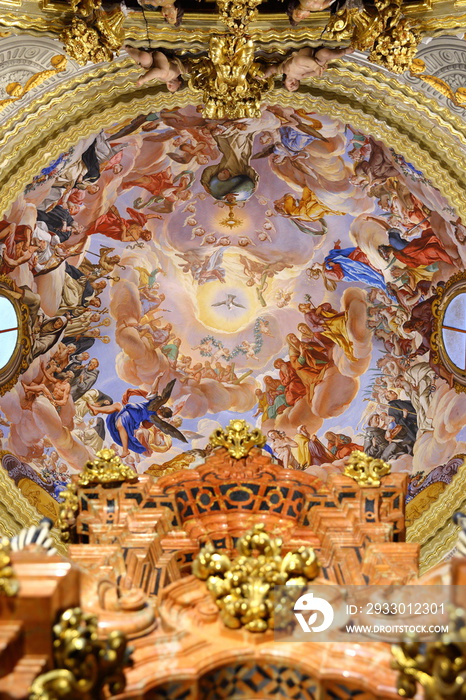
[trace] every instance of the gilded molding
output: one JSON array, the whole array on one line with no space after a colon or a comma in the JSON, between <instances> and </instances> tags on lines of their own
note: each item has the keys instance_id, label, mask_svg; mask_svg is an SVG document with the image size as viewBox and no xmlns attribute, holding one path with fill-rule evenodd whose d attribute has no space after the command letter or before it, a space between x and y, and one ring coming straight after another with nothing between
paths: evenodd
<instances>
[{"instance_id":1,"label":"gilded molding","mask_svg":"<svg viewBox=\"0 0 466 700\"><path fill-rule=\"evenodd\" d=\"M12 537L20 532L24 527L28 527L32 525L38 525L43 517L31 504L12 480L5 469L0 467L0 533L8 537ZM60 554L66 554L66 548L61 541L59 533L54 526L49 535L53 538L55 547ZM4 451L0 453L0 459L6 452Z\"/></svg>"},{"instance_id":2,"label":"gilded molding","mask_svg":"<svg viewBox=\"0 0 466 700\"><path fill-rule=\"evenodd\" d=\"M46 0L38 0L26 2L19 0L2 0L0 4L0 26L11 27L37 34L59 35L70 16L67 5L61 2L50 2ZM251 28L250 35L254 41L258 40L262 43L277 43L301 41L318 41L329 18L328 12L314 12L311 18L300 26L291 28L284 12L261 15ZM159 16L148 16L149 28L149 36L160 45L167 43L199 43L204 45L208 42L213 27L221 27L216 14L190 12L185 14L183 26L175 28L160 22ZM406 6L405 15L419 19L421 31L429 35L460 30L466 26L466 15L463 11L464 2L451 3L438 0L419 0ZM126 36L140 40L141 35L146 35L145 23L140 13L130 12L126 18L124 28Z\"/></svg>"},{"instance_id":3,"label":"gilded molding","mask_svg":"<svg viewBox=\"0 0 466 700\"><path fill-rule=\"evenodd\" d=\"M76 517L79 507L79 499L77 495L77 486L71 481L61 493L62 503L60 504L59 515L56 526L60 531L61 540L68 543L71 538L70 531L74 526L76 522Z\"/></svg>"},{"instance_id":4,"label":"gilded molding","mask_svg":"<svg viewBox=\"0 0 466 700\"><path fill-rule=\"evenodd\" d=\"M455 546L459 528L453 522L452 517L456 511L464 511L466 504L466 495L464 491L464 484L466 477L466 455L456 455L463 458L463 463L449 485L438 497L428 510L424 511L418 519L411 525L407 527L406 541L418 543L421 547L420 560L420 573L422 574L440 562Z\"/></svg>"}]
</instances>

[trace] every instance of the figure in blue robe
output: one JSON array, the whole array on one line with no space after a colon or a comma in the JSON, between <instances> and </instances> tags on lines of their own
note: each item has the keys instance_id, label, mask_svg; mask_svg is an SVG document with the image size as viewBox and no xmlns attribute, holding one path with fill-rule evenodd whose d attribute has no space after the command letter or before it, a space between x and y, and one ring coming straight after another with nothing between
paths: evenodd
<instances>
[{"instance_id":1,"label":"figure in blue robe","mask_svg":"<svg viewBox=\"0 0 466 700\"><path fill-rule=\"evenodd\" d=\"M89 408L94 415L98 413L108 414L106 420L107 428L114 442L123 448L122 457L127 456L130 450L139 454L147 452L147 448L134 435L137 429L142 425L150 428L152 424L162 432L184 442L188 442L185 436L174 426L162 418L169 418L173 415L171 409L164 405L171 395L176 379L172 379L166 386L160 395L155 393L145 397L144 401L132 403L127 402L132 395L146 395L140 390L129 390L123 398L122 403L115 403L108 406L102 406L95 404L89 404ZM160 376L156 383L157 387Z\"/></svg>"},{"instance_id":2,"label":"figure in blue robe","mask_svg":"<svg viewBox=\"0 0 466 700\"><path fill-rule=\"evenodd\" d=\"M329 252L324 261L325 269L336 272L338 276L346 281L362 282L387 292L386 282L382 273L371 266L365 254L358 247L350 247L345 249L335 248Z\"/></svg>"}]
</instances>

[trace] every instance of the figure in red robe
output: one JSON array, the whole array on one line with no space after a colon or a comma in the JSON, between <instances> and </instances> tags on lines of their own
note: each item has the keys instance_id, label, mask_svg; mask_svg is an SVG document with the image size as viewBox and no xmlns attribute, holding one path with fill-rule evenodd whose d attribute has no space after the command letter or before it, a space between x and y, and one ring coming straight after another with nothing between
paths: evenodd
<instances>
[{"instance_id":1,"label":"figure in red robe","mask_svg":"<svg viewBox=\"0 0 466 700\"><path fill-rule=\"evenodd\" d=\"M306 388L291 365L291 363L279 358L274 363L274 367L279 370L280 380L285 389L285 396L286 402L289 406L293 406L297 401L306 395Z\"/></svg>"},{"instance_id":2,"label":"figure in red robe","mask_svg":"<svg viewBox=\"0 0 466 700\"><path fill-rule=\"evenodd\" d=\"M173 181L173 175L170 169L168 168L155 174L145 174L133 180L128 180L122 183L122 189L129 189L132 187L139 187L144 189L151 193L152 196L160 196L168 188L172 188L176 187Z\"/></svg>"},{"instance_id":3,"label":"figure in red robe","mask_svg":"<svg viewBox=\"0 0 466 700\"><path fill-rule=\"evenodd\" d=\"M401 232L397 229L389 229L389 241L390 245L381 245L378 249L381 256L388 261L392 255L398 260L410 268L426 267L436 262L443 261L453 265L454 263L441 242L431 228L426 228L420 237L414 239L408 242L401 237Z\"/></svg>"},{"instance_id":4,"label":"figure in red robe","mask_svg":"<svg viewBox=\"0 0 466 700\"><path fill-rule=\"evenodd\" d=\"M152 236L151 232L144 228L150 218L162 218L156 214L145 214L129 207L127 209L127 213L132 218L126 219L122 218L117 208L113 205L106 213L99 217L90 225L86 231L87 235L91 235L99 233L115 240L126 242L136 241L140 239L147 241L151 240Z\"/></svg>"}]
</instances>

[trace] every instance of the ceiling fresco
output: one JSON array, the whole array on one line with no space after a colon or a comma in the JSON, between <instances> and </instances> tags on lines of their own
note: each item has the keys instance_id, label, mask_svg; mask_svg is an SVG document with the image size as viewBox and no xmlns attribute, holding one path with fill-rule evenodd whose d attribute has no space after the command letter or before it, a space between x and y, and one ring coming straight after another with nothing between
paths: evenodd
<instances>
[{"instance_id":1,"label":"ceiling fresco","mask_svg":"<svg viewBox=\"0 0 466 700\"><path fill-rule=\"evenodd\" d=\"M4 217L0 231L1 273L18 301L27 308L31 344L16 383L0 399L1 449L17 484L27 479L31 499L42 512L53 511L69 478L102 446L112 447L139 472L152 471L189 449L192 465L202 460L212 430L239 415L267 434L267 448L288 467L307 470L325 480L330 473L343 470L344 459L356 448L392 463L392 469L412 474L411 499L422 478L441 465L447 465L440 491L455 473L453 457L465 451L462 410L465 395L454 392L452 375L438 362L429 343L433 327L432 303L445 283L464 268L466 231L447 201L419 170L372 135L318 113L272 105L263 108L260 119L208 120L193 106L141 114L83 139L39 171Z\"/></svg>"}]
</instances>

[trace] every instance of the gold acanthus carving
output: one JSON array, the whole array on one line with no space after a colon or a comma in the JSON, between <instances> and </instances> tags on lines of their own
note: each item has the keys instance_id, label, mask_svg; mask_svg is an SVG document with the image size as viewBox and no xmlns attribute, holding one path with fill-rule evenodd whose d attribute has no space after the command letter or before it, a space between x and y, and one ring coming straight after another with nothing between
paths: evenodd
<instances>
[{"instance_id":1,"label":"gold acanthus carving","mask_svg":"<svg viewBox=\"0 0 466 700\"><path fill-rule=\"evenodd\" d=\"M122 463L119 457L112 449L104 448L96 453L96 459L86 462L84 469L78 476L78 482L79 486L87 486L93 484L103 484L132 481L137 480L137 475L132 468Z\"/></svg>"},{"instance_id":2,"label":"gold acanthus carving","mask_svg":"<svg viewBox=\"0 0 466 700\"><path fill-rule=\"evenodd\" d=\"M343 473L357 482L360 487L379 487L381 483L380 479L391 472L391 466L382 460L373 458L361 451L355 450L349 456Z\"/></svg>"},{"instance_id":3,"label":"gold acanthus carving","mask_svg":"<svg viewBox=\"0 0 466 700\"><path fill-rule=\"evenodd\" d=\"M19 584L12 566L11 567L10 552L10 540L6 537L0 537L0 596L14 597L18 592L19 588Z\"/></svg>"},{"instance_id":4,"label":"gold acanthus carving","mask_svg":"<svg viewBox=\"0 0 466 700\"><path fill-rule=\"evenodd\" d=\"M400 644L392 646L392 667L399 671L397 682L398 694L404 698L412 698L416 695L418 684L422 687L426 700L463 700L466 683L466 629L464 617L464 610L458 608L451 611L448 627L448 633L444 633L435 641L422 644L415 639L408 640Z\"/></svg>"},{"instance_id":5,"label":"gold acanthus carving","mask_svg":"<svg viewBox=\"0 0 466 700\"><path fill-rule=\"evenodd\" d=\"M279 537L273 538L266 532L264 523L259 523L239 538L237 546L239 555L233 561L226 553L216 550L211 543L205 546L193 563L193 573L197 578L204 580L220 611L220 616L227 627L235 629L242 627L251 632L263 632L274 627L274 586L301 586L306 584L317 576L320 568L314 551L311 547L303 547L282 557L281 553L283 541Z\"/></svg>"},{"instance_id":6,"label":"gold acanthus carving","mask_svg":"<svg viewBox=\"0 0 466 700\"><path fill-rule=\"evenodd\" d=\"M38 676L31 686L29 700L92 700L103 697L104 689L108 689L104 697L120 694L124 690L126 683L123 669L130 662L125 635L118 631L112 631L105 640L98 638L97 617L83 612L79 607L65 610L58 623L53 627L55 669Z\"/></svg>"},{"instance_id":7,"label":"gold acanthus carving","mask_svg":"<svg viewBox=\"0 0 466 700\"><path fill-rule=\"evenodd\" d=\"M259 429L250 429L245 420L239 419L231 420L226 429L216 429L210 438L210 444L214 447L223 447L228 450L229 454L236 459L246 457L254 446L261 447L265 446L266 439Z\"/></svg>"}]
</instances>

